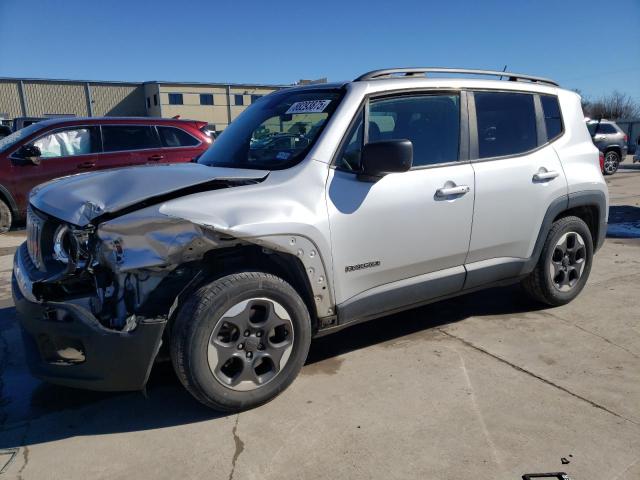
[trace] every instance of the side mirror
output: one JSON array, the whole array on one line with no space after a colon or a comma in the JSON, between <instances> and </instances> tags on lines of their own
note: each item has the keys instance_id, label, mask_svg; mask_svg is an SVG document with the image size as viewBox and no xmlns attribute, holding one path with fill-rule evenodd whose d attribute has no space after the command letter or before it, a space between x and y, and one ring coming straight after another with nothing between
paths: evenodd
<instances>
[{"instance_id":1,"label":"side mirror","mask_svg":"<svg viewBox=\"0 0 640 480\"><path fill-rule=\"evenodd\" d=\"M40 148L34 145L24 145L16 152L19 158L25 161L34 165L40 165L40 158L42 154Z\"/></svg>"},{"instance_id":2,"label":"side mirror","mask_svg":"<svg viewBox=\"0 0 640 480\"><path fill-rule=\"evenodd\" d=\"M411 141L406 139L388 140L369 143L364 145L361 158L362 171L358 175L358 179L365 181L376 181L385 175L391 173L398 173L407 171L412 167L413 153L413 146Z\"/></svg>"}]
</instances>

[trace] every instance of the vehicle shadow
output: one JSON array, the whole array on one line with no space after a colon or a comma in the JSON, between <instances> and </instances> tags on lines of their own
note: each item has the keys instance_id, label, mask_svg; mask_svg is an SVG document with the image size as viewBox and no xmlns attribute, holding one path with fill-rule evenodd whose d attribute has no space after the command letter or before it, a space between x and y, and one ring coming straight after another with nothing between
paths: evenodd
<instances>
[{"instance_id":1,"label":"vehicle shadow","mask_svg":"<svg viewBox=\"0 0 640 480\"><path fill-rule=\"evenodd\" d=\"M153 370L145 393L115 393L93 392L45 384L32 378L26 370L17 333L14 308L0 309L0 355L4 356L0 370L0 449L12 448L50 442L74 436L88 436L149 430L200 422L224 417L226 415L210 410L191 397L178 381L169 362L157 364ZM346 353L475 316L513 314L542 308L527 299L517 286L492 289L437 303L355 326L332 335L314 340L307 362L309 366Z\"/></svg>"}]
</instances>

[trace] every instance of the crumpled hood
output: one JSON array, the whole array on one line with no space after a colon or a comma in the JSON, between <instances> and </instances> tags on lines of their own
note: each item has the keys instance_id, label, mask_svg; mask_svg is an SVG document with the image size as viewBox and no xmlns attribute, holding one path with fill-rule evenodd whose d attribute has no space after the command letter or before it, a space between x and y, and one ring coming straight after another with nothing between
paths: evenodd
<instances>
[{"instance_id":1,"label":"crumpled hood","mask_svg":"<svg viewBox=\"0 0 640 480\"><path fill-rule=\"evenodd\" d=\"M172 193L198 186L205 188L207 183L213 182L262 180L268 175L269 171L215 167L189 163L180 164L140 166L93 172L65 177L42 184L32 190L29 202L37 209L62 220L81 227L85 226L99 216L116 213L121 210L155 198L161 201Z\"/></svg>"}]
</instances>

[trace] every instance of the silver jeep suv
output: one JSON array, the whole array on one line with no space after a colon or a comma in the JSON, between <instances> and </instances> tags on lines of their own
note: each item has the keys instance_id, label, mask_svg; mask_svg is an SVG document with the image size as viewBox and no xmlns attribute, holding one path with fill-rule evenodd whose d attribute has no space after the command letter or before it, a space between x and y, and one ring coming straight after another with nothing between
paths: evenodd
<instances>
[{"instance_id":1,"label":"silver jeep suv","mask_svg":"<svg viewBox=\"0 0 640 480\"><path fill-rule=\"evenodd\" d=\"M196 164L136 167L70 176L39 186L31 193L26 243L16 252L12 289L33 374L49 382L98 390L137 390L144 387L155 359L169 356L182 383L199 401L218 410L233 411L254 407L275 397L293 381L303 365L312 339L354 324L485 287L520 282L534 299L551 306L566 304L577 296L589 278L594 252L604 243L609 197L577 95L546 79L502 72L423 68L373 71L350 82L285 89L260 99L237 118Z\"/></svg>"}]
</instances>

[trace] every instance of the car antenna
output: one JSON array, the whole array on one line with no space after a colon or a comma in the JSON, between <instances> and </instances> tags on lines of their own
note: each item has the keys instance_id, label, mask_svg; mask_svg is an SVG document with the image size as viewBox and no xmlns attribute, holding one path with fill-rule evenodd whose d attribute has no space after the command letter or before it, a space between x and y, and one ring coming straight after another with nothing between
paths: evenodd
<instances>
[{"instance_id":1,"label":"car antenna","mask_svg":"<svg viewBox=\"0 0 640 480\"><path fill-rule=\"evenodd\" d=\"M506 72L507 66L507 64L505 64L503 69L502 72ZM503 76L501 76L500 75L499 80L502 80Z\"/></svg>"}]
</instances>

